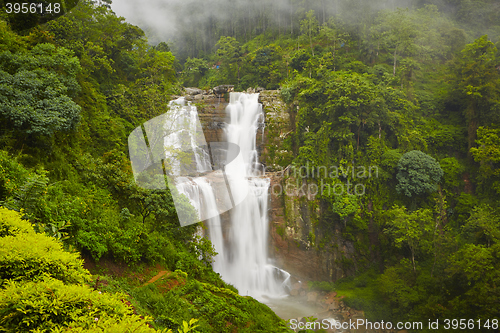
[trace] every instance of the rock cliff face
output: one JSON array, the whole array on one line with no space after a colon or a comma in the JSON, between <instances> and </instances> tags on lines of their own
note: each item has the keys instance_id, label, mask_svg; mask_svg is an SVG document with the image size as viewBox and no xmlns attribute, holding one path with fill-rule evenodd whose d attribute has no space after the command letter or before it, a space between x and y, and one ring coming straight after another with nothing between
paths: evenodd
<instances>
[{"instance_id":1,"label":"rock cliff face","mask_svg":"<svg viewBox=\"0 0 500 333\"><path fill-rule=\"evenodd\" d=\"M225 109L228 103L221 95L221 97L211 94L205 93L203 94L199 94L188 96L185 98L197 107L200 121L202 125L207 143L212 142L224 141L224 127L227 120Z\"/></svg>"},{"instance_id":2,"label":"rock cliff face","mask_svg":"<svg viewBox=\"0 0 500 333\"><path fill-rule=\"evenodd\" d=\"M299 280L334 281L340 278L354 274L356 263L354 255L355 250L352 242L345 240L342 236L340 228L327 218L324 213L326 207L322 207L319 199L307 194L306 189L308 184L285 175L284 177L279 174L271 174L271 181L270 241L270 252L275 259L278 266L286 270ZM302 193L301 187L306 193Z\"/></svg>"},{"instance_id":3,"label":"rock cliff face","mask_svg":"<svg viewBox=\"0 0 500 333\"><path fill-rule=\"evenodd\" d=\"M278 91L263 91L260 98L266 114L266 121L264 147L261 157L269 172L265 175L271 178L270 198L270 253L278 266L286 270L299 280L315 280L334 281L340 278L354 273L356 266L354 254L355 250L352 242L343 239L339 225L333 222L332 218L325 216L326 207L322 207L320 201L314 194L314 184L305 181L281 167L290 163L293 157L293 152L285 148L284 141L293 130L294 115L280 98Z\"/></svg>"},{"instance_id":4,"label":"rock cliff face","mask_svg":"<svg viewBox=\"0 0 500 333\"><path fill-rule=\"evenodd\" d=\"M276 265L288 271L298 280L313 280L334 281L340 278L354 273L356 266L353 243L344 239L341 234L340 225L325 215L326 207L322 207L319 199L307 192L308 183L281 167L289 164L293 158L292 150L284 148L284 141L293 130L293 115L279 96L279 91L261 91L259 100L263 105L265 116L265 126L257 132L257 143L261 161L266 166L266 177L271 178L270 199L269 254L274 258ZM207 142L224 141L224 125L227 121L225 110L228 102L222 97L204 91L186 97L197 105L201 122ZM223 214L221 223L226 224L227 214Z\"/></svg>"}]
</instances>

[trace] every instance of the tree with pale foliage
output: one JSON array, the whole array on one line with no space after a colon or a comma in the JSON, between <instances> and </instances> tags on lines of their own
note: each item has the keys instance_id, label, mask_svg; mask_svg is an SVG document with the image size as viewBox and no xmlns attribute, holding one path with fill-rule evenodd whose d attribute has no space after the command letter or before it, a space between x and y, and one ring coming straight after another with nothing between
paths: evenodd
<instances>
[{"instance_id":1,"label":"tree with pale foliage","mask_svg":"<svg viewBox=\"0 0 500 333\"><path fill-rule=\"evenodd\" d=\"M411 254L411 260L414 272L416 273L416 269L415 258L416 254L419 249L429 249L432 245L432 232L435 231L433 218L431 210L427 209L421 209L409 212L405 207L394 206L392 209L387 212L388 218L389 216L387 233L393 237L396 247L400 248L404 245L408 246Z\"/></svg>"},{"instance_id":2,"label":"tree with pale foliage","mask_svg":"<svg viewBox=\"0 0 500 333\"><path fill-rule=\"evenodd\" d=\"M306 18L301 21L300 22L300 29L303 34L307 35L310 45L312 55L314 58L314 52L312 42L312 37L316 35L318 31L319 25L313 10L310 10L310 11L306 13Z\"/></svg>"}]
</instances>

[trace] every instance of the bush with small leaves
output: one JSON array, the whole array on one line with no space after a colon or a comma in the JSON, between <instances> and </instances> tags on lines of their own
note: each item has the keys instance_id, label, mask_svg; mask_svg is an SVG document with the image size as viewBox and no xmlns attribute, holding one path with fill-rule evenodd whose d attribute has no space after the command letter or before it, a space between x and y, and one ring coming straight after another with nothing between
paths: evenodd
<instances>
[{"instance_id":1,"label":"bush with small leaves","mask_svg":"<svg viewBox=\"0 0 500 333\"><path fill-rule=\"evenodd\" d=\"M0 236L0 258L0 282L7 280L37 280L43 277L52 277L68 283L82 283L90 280L90 273L83 268L83 262L77 253L71 253L64 251L61 243L54 239L42 234L38 234L33 231L32 227L28 221L22 220L20 214L4 208L0 208Z\"/></svg>"},{"instance_id":2,"label":"bush with small leaves","mask_svg":"<svg viewBox=\"0 0 500 333\"><path fill-rule=\"evenodd\" d=\"M19 218L19 213L5 208L0 206L0 237L12 236L16 236L22 234L26 234L31 235L35 234L35 233L31 225L25 221Z\"/></svg>"},{"instance_id":3,"label":"bush with small leaves","mask_svg":"<svg viewBox=\"0 0 500 333\"><path fill-rule=\"evenodd\" d=\"M102 322L112 326L123 319L127 319L129 324L134 324L138 327L148 325L138 316L132 315L133 309L124 302L126 295L117 293L116 294L102 293L94 290L88 286L75 284L65 284L61 281L51 278L45 278L37 282L9 281L4 284L5 288L0 291L0 331L33 332L49 332L54 329L71 328L79 327L83 331L89 329L96 332ZM118 326L123 326L123 322Z\"/></svg>"},{"instance_id":4,"label":"bush with small leaves","mask_svg":"<svg viewBox=\"0 0 500 333\"><path fill-rule=\"evenodd\" d=\"M83 283L90 280L90 273L82 267L82 262L75 253L65 252L58 241L43 234L35 233L29 222L22 220L20 213L0 207L0 279L0 332L28 332L33 333L60 332L115 333L133 332L138 333L160 332L171 333L171 330L154 330L149 323L152 318L135 315L131 306L127 304L127 295L119 293L102 293ZM185 333L194 331L196 319L192 319L189 323L184 321L178 332Z\"/></svg>"}]
</instances>

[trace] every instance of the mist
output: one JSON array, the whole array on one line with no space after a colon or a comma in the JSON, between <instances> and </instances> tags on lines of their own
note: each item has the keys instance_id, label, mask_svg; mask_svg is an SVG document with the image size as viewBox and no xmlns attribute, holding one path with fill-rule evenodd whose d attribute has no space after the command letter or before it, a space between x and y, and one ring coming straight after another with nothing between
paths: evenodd
<instances>
[{"instance_id":1,"label":"mist","mask_svg":"<svg viewBox=\"0 0 500 333\"><path fill-rule=\"evenodd\" d=\"M300 19L309 10L315 10L321 24L330 16L342 14L347 16L350 20L354 20L357 16L349 17L348 12L368 11L370 12L382 9L393 9L399 7L407 7L414 3L421 2L417 0L315 0L311 1L297 0L210 0L206 1L200 0L144 0L140 2L133 0L113 0L112 8L117 15L125 17L128 22L137 25L146 30L150 30L157 35L167 39L174 39L177 34L183 33L183 29L188 26L197 26L209 24L210 20L221 21L229 21L244 18L249 19L261 19L263 15L268 24L282 24L285 31L285 23L290 24L290 15L294 19Z\"/></svg>"},{"instance_id":2,"label":"mist","mask_svg":"<svg viewBox=\"0 0 500 333\"><path fill-rule=\"evenodd\" d=\"M319 23L323 24L333 17L354 32L361 26L368 26L374 23L375 12L382 10L395 10L396 8L421 7L427 4L436 5L441 12L454 17L467 30L476 30L478 35L488 33L484 27L493 22L492 26L498 26L500 6L500 1L489 0L456 2L456 0L293 0L177 0L144 0L139 2L134 0L113 0L111 7L117 15L125 17L127 22L137 25L145 30L150 44L154 45L162 41L166 41L181 60L188 56L201 57L213 51L218 38L223 35L235 37L241 41L245 42L262 33L272 30L275 36L287 35L295 36L299 34L299 24L309 10L314 10ZM482 8L478 8L477 3L481 3Z\"/></svg>"}]
</instances>

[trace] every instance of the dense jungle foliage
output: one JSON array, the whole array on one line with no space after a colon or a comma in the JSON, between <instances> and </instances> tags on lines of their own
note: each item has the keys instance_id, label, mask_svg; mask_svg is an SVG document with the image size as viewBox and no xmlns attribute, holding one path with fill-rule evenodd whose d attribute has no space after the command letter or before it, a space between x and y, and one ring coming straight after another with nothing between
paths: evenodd
<instances>
[{"instance_id":1,"label":"dense jungle foliage","mask_svg":"<svg viewBox=\"0 0 500 333\"><path fill-rule=\"evenodd\" d=\"M490 320L500 315L500 204L500 165L500 3L493 1L417 1L409 8L380 7L377 1L337 1L339 14L329 6L322 8L323 1L290 1L295 6L290 16L279 22L271 9L251 13L260 19L257 28L245 28L243 14L228 16L226 29L214 24L211 30L222 33L212 53L206 54L200 48L186 53L202 55L187 57L181 77L184 84L206 88L219 84L234 84L237 91L252 88L281 89L281 95L287 106L291 121L280 146L270 148L267 170L282 170L290 165L296 169L308 168L307 181L329 190L319 194L321 213L310 239L319 251L327 251L328 235L339 229L344 238L354 242L357 260L339 260L339 264L355 276L334 283L334 287L346 296L349 305L366 311L368 318L382 320L420 320L454 318ZM334 193L337 185L362 184L363 195L355 195L354 190ZM370 167L378 172L366 176ZM186 27L185 34L197 31ZM338 171L331 175L332 165Z\"/></svg>"},{"instance_id":2,"label":"dense jungle foliage","mask_svg":"<svg viewBox=\"0 0 500 333\"><path fill-rule=\"evenodd\" d=\"M122 332L135 324L145 332L157 329L210 332L286 332L285 325L268 307L238 295L210 267L213 251L208 240L194 236L195 226L180 228L169 191L147 191L135 186L127 153L127 136L135 127L164 112L173 94L179 94L183 85L209 89L220 84L233 84L236 90L259 87L279 89L292 121L280 147L270 147L274 164L267 164L268 169L307 167L319 171L306 180L332 188L341 183L363 184L364 195L322 193L320 197L321 215L315 230L323 235L338 230L355 245L357 262L341 261L355 276L334 283L349 305L366 311L368 318L382 320L419 320L453 318L491 320L500 316L500 170L500 5L495 0L417 0L410 9L400 9L395 1L314 1L238 2L226 8L235 15L187 22L171 44L156 33L151 46L141 29L114 15L108 1L82 0L70 13L29 31L15 31L0 16L0 206L0 260L2 268L0 296L0 331L59 332L70 326L82 331ZM135 277L92 276L83 268L76 251L89 261L125 263L137 271L157 264L169 271L168 277L146 286ZM321 171L334 165L342 170L377 166L376 177L346 172L339 177ZM329 251L318 241L315 245L319 251ZM128 296L135 309L124 303ZM60 309L49 308L49 304L60 304Z\"/></svg>"},{"instance_id":3,"label":"dense jungle foliage","mask_svg":"<svg viewBox=\"0 0 500 333\"><path fill-rule=\"evenodd\" d=\"M5 20L0 20L0 206L0 332L63 332L70 328L76 332L195 332L270 332L287 331L285 323L266 306L250 298L239 296L235 288L224 283L211 267L214 251L209 241L194 234L197 226L180 227L169 190L147 191L135 185L128 157L127 137L132 130L151 118L164 113L173 93L181 93L175 70L176 60L165 43L150 47L143 31L119 18L109 8L110 1L81 1L70 13L31 30L14 32ZM161 269L169 272L154 283L144 284ZM79 253L90 263L93 275L83 268ZM121 274L111 274L108 264L120 266Z\"/></svg>"}]
</instances>

